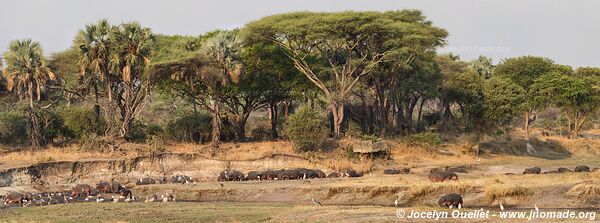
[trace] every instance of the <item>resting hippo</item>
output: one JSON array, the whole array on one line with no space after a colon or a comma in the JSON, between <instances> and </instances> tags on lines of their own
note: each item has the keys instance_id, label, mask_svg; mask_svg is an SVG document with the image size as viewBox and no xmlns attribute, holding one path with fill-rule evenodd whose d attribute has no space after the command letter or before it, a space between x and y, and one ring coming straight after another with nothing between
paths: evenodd
<instances>
[{"instance_id":1,"label":"resting hippo","mask_svg":"<svg viewBox=\"0 0 600 223\"><path fill-rule=\"evenodd\" d=\"M95 188L92 188L90 192L89 196L96 196L102 193L103 192ZM106 192L104 193L108 193L110 192Z\"/></svg>"},{"instance_id":2,"label":"resting hippo","mask_svg":"<svg viewBox=\"0 0 600 223\"><path fill-rule=\"evenodd\" d=\"M561 167L557 169L557 172L562 173L571 172L573 171L567 168Z\"/></svg>"},{"instance_id":3,"label":"resting hippo","mask_svg":"<svg viewBox=\"0 0 600 223\"><path fill-rule=\"evenodd\" d=\"M90 196L91 191L92 189L89 185L85 184L78 184L80 185L76 185L72 190L71 195L73 197L83 197Z\"/></svg>"},{"instance_id":4,"label":"resting hippo","mask_svg":"<svg viewBox=\"0 0 600 223\"><path fill-rule=\"evenodd\" d=\"M326 173L318 169L315 169L314 171L316 174L318 179L319 178L325 178L327 177Z\"/></svg>"},{"instance_id":5,"label":"resting hippo","mask_svg":"<svg viewBox=\"0 0 600 223\"><path fill-rule=\"evenodd\" d=\"M153 179L148 177L146 178L141 178L136 181L136 185L147 185L156 184L156 181Z\"/></svg>"},{"instance_id":6,"label":"resting hippo","mask_svg":"<svg viewBox=\"0 0 600 223\"><path fill-rule=\"evenodd\" d=\"M119 182L115 180L113 180L111 184L112 188L112 192L118 193L116 192L118 192L122 189L124 188L123 185Z\"/></svg>"},{"instance_id":7,"label":"resting hippo","mask_svg":"<svg viewBox=\"0 0 600 223\"><path fill-rule=\"evenodd\" d=\"M326 177L329 178L339 178L340 176L340 174L335 172L331 173Z\"/></svg>"},{"instance_id":8,"label":"resting hippo","mask_svg":"<svg viewBox=\"0 0 600 223\"><path fill-rule=\"evenodd\" d=\"M529 168L526 168L523 172L523 174L540 174L541 172L541 168L539 167L533 167Z\"/></svg>"},{"instance_id":9,"label":"resting hippo","mask_svg":"<svg viewBox=\"0 0 600 223\"><path fill-rule=\"evenodd\" d=\"M458 207L463 205L463 199L461 195L455 193L451 193L449 194L444 195L438 200L438 204L441 206L449 207L450 208L454 207Z\"/></svg>"},{"instance_id":10,"label":"resting hippo","mask_svg":"<svg viewBox=\"0 0 600 223\"><path fill-rule=\"evenodd\" d=\"M588 166L584 165L580 165L576 166L574 171L577 172L590 172L590 168Z\"/></svg>"},{"instance_id":11,"label":"resting hippo","mask_svg":"<svg viewBox=\"0 0 600 223\"><path fill-rule=\"evenodd\" d=\"M249 171L246 177L246 180L262 180L263 178L263 173L259 171Z\"/></svg>"},{"instance_id":12,"label":"resting hippo","mask_svg":"<svg viewBox=\"0 0 600 223\"><path fill-rule=\"evenodd\" d=\"M454 173L450 172L442 171L440 172L436 172L430 173L429 178L432 182L442 182L447 181L458 180L458 176Z\"/></svg>"},{"instance_id":13,"label":"resting hippo","mask_svg":"<svg viewBox=\"0 0 600 223\"><path fill-rule=\"evenodd\" d=\"M354 170L350 169L348 169L344 171L344 176L349 177L362 177L362 174L359 173Z\"/></svg>"},{"instance_id":14,"label":"resting hippo","mask_svg":"<svg viewBox=\"0 0 600 223\"><path fill-rule=\"evenodd\" d=\"M300 179L300 175L298 170L284 170L278 174L278 179L282 180L295 179Z\"/></svg>"},{"instance_id":15,"label":"resting hippo","mask_svg":"<svg viewBox=\"0 0 600 223\"><path fill-rule=\"evenodd\" d=\"M275 170L268 170L263 173L263 175L264 179L269 180L273 180L277 179L278 175L278 173L281 171Z\"/></svg>"},{"instance_id":16,"label":"resting hippo","mask_svg":"<svg viewBox=\"0 0 600 223\"><path fill-rule=\"evenodd\" d=\"M104 182L102 181L96 184L96 189L103 193L108 193L112 192L112 188L110 184L108 182ZM93 194L92 196L94 196Z\"/></svg>"},{"instance_id":17,"label":"resting hippo","mask_svg":"<svg viewBox=\"0 0 600 223\"><path fill-rule=\"evenodd\" d=\"M385 174L393 175L398 174L400 174L401 171L398 169L386 169L382 172Z\"/></svg>"}]
</instances>

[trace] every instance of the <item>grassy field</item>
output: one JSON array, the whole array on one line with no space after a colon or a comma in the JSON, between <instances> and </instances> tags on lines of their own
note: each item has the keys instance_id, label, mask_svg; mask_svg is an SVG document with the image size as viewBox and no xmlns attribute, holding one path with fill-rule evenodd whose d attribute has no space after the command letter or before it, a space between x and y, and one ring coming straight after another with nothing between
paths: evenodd
<instances>
[{"instance_id":1,"label":"grassy field","mask_svg":"<svg viewBox=\"0 0 600 223\"><path fill-rule=\"evenodd\" d=\"M219 202L213 203L179 202L177 203L105 203L101 204L91 203L85 203L26 208L13 208L0 210L0 222L413 222L414 219L398 218L396 214L397 208L376 206L331 206L295 205L275 203L239 203ZM439 220L438 222L503 222L526 221L526 219L516 220L499 219L497 211L491 211L490 218L476 219L456 219L448 218ZM418 207L414 208L403 208L407 211L450 211L446 209L426 207ZM533 220L533 222L546 222L550 221L571 222L589 221L590 219L546 220ZM465 212L473 212L479 209L461 209ZM433 221L423 219L419 222L426 222Z\"/></svg>"}]
</instances>

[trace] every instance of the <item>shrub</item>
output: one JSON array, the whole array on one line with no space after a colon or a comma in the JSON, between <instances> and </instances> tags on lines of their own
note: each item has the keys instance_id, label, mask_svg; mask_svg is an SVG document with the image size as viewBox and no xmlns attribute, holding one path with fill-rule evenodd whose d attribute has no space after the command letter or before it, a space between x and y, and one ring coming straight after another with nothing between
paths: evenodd
<instances>
[{"instance_id":1,"label":"shrub","mask_svg":"<svg viewBox=\"0 0 600 223\"><path fill-rule=\"evenodd\" d=\"M289 116L285 126L284 133L287 137L293 143L294 147L297 151L313 151L317 149L327 137L328 129L323 115L313 110L307 106L303 106L296 113Z\"/></svg>"},{"instance_id":2,"label":"shrub","mask_svg":"<svg viewBox=\"0 0 600 223\"><path fill-rule=\"evenodd\" d=\"M257 140L267 140L271 138L271 129L265 126L261 125L259 126L258 126L253 129L252 128L251 135L252 139Z\"/></svg>"},{"instance_id":3,"label":"shrub","mask_svg":"<svg viewBox=\"0 0 600 223\"><path fill-rule=\"evenodd\" d=\"M11 111L7 112L0 112L0 144L15 145L21 144L25 144L28 138L28 120L25 114L20 112Z\"/></svg>"},{"instance_id":4,"label":"shrub","mask_svg":"<svg viewBox=\"0 0 600 223\"><path fill-rule=\"evenodd\" d=\"M83 135L95 133L94 134L102 135L107 127L106 122L103 117L98 117L98 121L95 113L92 109L81 106L70 106L68 107L63 107L57 110L58 115L62 118L65 127L67 132L71 134L72 137L77 138L81 138Z\"/></svg>"},{"instance_id":5,"label":"shrub","mask_svg":"<svg viewBox=\"0 0 600 223\"><path fill-rule=\"evenodd\" d=\"M195 119L194 114L186 114L179 117L175 117L175 119L169 122L165 128L165 137L170 140L182 142L205 142L210 140L210 133L212 129L211 127L212 115L205 113L198 113L198 128L194 128L194 121Z\"/></svg>"},{"instance_id":6,"label":"shrub","mask_svg":"<svg viewBox=\"0 0 600 223\"><path fill-rule=\"evenodd\" d=\"M440 145L442 141L439 135L439 134L428 132L424 132L426 133L419 133L407 136L404 140L409 144L416 145L420 145L435 146Z\"/></svg>"}]
</instances>

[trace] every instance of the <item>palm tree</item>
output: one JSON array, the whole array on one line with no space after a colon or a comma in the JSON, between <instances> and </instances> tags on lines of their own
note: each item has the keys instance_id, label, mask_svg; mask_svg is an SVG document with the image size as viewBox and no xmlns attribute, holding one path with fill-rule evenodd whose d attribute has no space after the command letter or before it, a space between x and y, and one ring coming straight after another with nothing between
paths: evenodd
<instances>
[{"instance_id":1,"label":"palm tree","mask_svg":"<svg viewBox=\"0 0 600 223\"><path fill-rule=\"evenodd\" d=\"M56 80L56 76L47 66L46 60L43 56L40 44L29 39L25 40L17 40L10 42L8 51L4 55L4 59L6 63L3 73L8 83L8 90L14 92L21 99L27 98L29 102L29 115L31 139L34 146L40 146L44 144L39 124L36 119L36 114L35 110L34 97L37 97L37 101L41 100L42 89L47 85L49 80Z\"/></svg>"},{"instance_id":2,"label":"palm tree","mask_svg":"<svg viewBox=\"0 0 600 223\"><path fill-rule=\"evenodd\" d=\"M119 92L117 103L121 111L122 125L120 131L121 136L127 140L131 139L131 129L136 113L144 99L149 93L151 80L145 76L149 62L149 58L151 54L151 45L155 38L150 29L145 27L141 27L139 23L127 23L121 25L117 31L113 33L115 43L119 44L112 57L111 66L114 71L119 74L118 86Z\"/></svg>"},{"instance_id":3,"label":"palm tree","mask_svg":"<svg viewBox=\"0 0 600 223\"><path fill-rule=\"evenodd\" d=\"M113 132L114 121L113 94L113 78L109 71L109 66L111 59L111 53L114 47L111 37L111 33L116 29L109 24L107 20L103 19L92 25L86 25L85 30L80 30L75 39L74 44L78 48L80 55L79 64L81 68L82 78L86 80L85 82L93 87L95 95L95 104L96 118L98 119L100 114L99 95L98 85L103 81L107 97L107 120L109 123L107 132Z\"/></svg>"},{"instance_id":4,"label":"palm tree","mask_svg":"<svg viewBox=\"0 0 600 223\"><path fill-rule=\"evenodd\" d=\"M203 80L213 93L208 95L211 105L210 109L213 114L212 133L212 143L214 147L218 147L220 140L220 124L221 120L219 111L221 102L219 91L222 87L234 81L237 81L241 72L241 66L239 62L239 54L241 50L241 44L235 33L231 32L220 32L207 41L202 50L216 66L218 71L216 72L208 72L203 75Z\"/></svg>"}]
</instances>

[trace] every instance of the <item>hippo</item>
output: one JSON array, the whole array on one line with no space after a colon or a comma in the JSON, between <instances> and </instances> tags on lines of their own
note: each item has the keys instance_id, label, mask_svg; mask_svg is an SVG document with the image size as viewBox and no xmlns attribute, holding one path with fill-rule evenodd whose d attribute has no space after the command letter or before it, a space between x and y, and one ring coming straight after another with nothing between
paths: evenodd
<instances>
[{"instance_id":1,"label":"hippo","mask_svg":"<svg viewBox=\"0 0 600 223\"><path fill-rule=\"evenodd\" d=\"M574 171L577 172L590 172L590 168L588 166L584 165L579 165L575 167Z\"/></svg>"},{"instance_id":2,"label":"hippo","mask_svg":"<svg viewBox=\"0 0 600 223\"><path fill-rule=\"evenodd\" d=\"M402 172L398 169L386 169L382 172L385 174L390 175L400 174Z\"/></svg>"},{"instance_id":3,"label":"hippo","mask_svg":"<svg viewBox=\"0 0 600 223\"><path fill-rule=\"evenodd\" d=\"M439 172L444 171L442 168L436 167L437 168L433 168L429 170L429 173Z\"/></svg>"},{"instance_id":4,"label":"hippo","mask_svg":"<svg viewBox=\"0 0 600 223\"><path fill-rule=\"evenodd\" d=\"M337 178L341 177L341 174L334 172L330 173L327 177L328 178Z\"/></svg>"},{"instance_id":5,"label":"hippo","mask_svg":"<svg viewBox=\"0 0 600 223\"><path fill-rule=\"evenodd\" d=\"M560 173L572 172L573 171L567 168L561 167L557 169L557 172Z\"/></svg>"},{"instance_id":6,"label":"hippo","mask_svg":"<svg viewBox=\"0 0 600 223\"><path fill-rule=\"evenodd\" d=\"M112 187L108 182L104 182L102 181L96 184L96 189L103 193L111 193L112 191ZM92 196L94 196L93 194Z\"/></svg>"},{"instance_id":7,"label":"hippo","mask_svg":"<svg viewBox=\"0 0 600 223\"><path fill-rule=\"evenodd\" d=\"M122 189L124 189L124 186L119 182L115 180L113 180L111 184L113 185L111 185L112 189L112 192L117 193Z\"/></svg>"},{"instance_id":8,"label":"hippo","mask_svg":"<svg viewBox=\"0 0 600 223\"><path fill-rule=\"evenodd\" d=\"M278 172L280 171L268 170L264 172L263 173L263 178L267 180L273 180L277 179L278 175Z\"/></svg>"},{"instance_id":9,"label":"hippo","mask_svg":"<svg viewBox=\"0 0 600 223\"><path fill-rule=\"evenodd\" d=\"M96 188L92 188L90 192L89 196L96 196L102 193L103 193L102 191ZM103 192L105 193L109 193L111 192Z\"/></svg>"},{"instance_id":10,"label":"hippo","mask_svg":"<svg viewBox=\"0 0 600 223\"><path fill-rule=\"evenodd\" d=\"M193 178L185 175L176 175L171 177L171 182L174 183L178 183L183 184L193 182Z\"/></svg>"},{"instance_id":11,"label":"hippo","mask_svg":"<svg viewBox=\"0 0 600 223\"><path fill-rule=\"evenodd\" d=\"M318 179L319 178L325 178L327 177L326 173L321 170L317 169L315 169L314 171L316 174Z\"/></svg>"},{"instance_id":12,"label":"hippo","mask_svg":"<svg viewBox=\"0 0 600 223\"><path fill-rule=\"evenodd\" d=\"M72 189L71 196L74 197L85 197L90 196L91 191L92 189L89 185L85 184L78 184Z\"/></svg>"},{"instance_id":13,"label":"hippo","mask_svg":"<svg viewBox=\"0 0 600 223\"><path fill-rule=\"evenodd\" d=\"M278 178L279 179L283 180L294 179L300 179L300 175L298 170L283 170L283 171L279 173Z\"/></svg>"},{"instance_id":14,"label":"hippo","mask_svg":"<svg viewBox=\"0 0 600 223\"><path fill-rule=\"evenodd\" d=\"M148 177L146 178L141 178L136 181L136 185L147 185L156 184L156 181L153 179Z\"/></svg>"},{"instance_id":15,"label":"hippo","mask_svg":"<svg viewBox=\"0 0 600 223\"><path fill-rule=\"evenodd\" d=\"M459 207L459 204L462 208L463 203L463 199L461 195L454 193L450 193L445 195L444 195L439 198L438 203L441 206L449 207L450 208L455 207Z\"/></svg>"},{"instance_id":16,"label":"hippo","mask_svg":"<svg viewBox=\"0 0 600 223\"><path fill-rule=\"evenodd\" d=\"M468 170L467 172L466 167L462 166L458 167L448 167L448 166L444 168L444 171L456 173L468 173Z\"/></svg>"},{"instance_id":17,"label":"hippo","mask_svg":"<svg viewBox=\"0 0 600 223\"><path fill-rule=\"evenodd\" d=\"M246 177L246 180L259 180L263 179L263 173L259 171L249 171Z\"/></svg>"},{"instance_id":18,"label":"hippo","mask_svg":"<svg viewBox=\"0 0 600 223\"><path fill-rule=\"evenodd\" d=\"M541 172L541 168L539 167L533 167L529 168L526 168L523 172L523 174L540 174Z\"/></svg>"},{"instance_id":19,"label":"hippo","mask_svg":"<svg viewBox=\"0 0 600 223\"><path fill-rule=\"evenodd\" d=\"M344 171L344 176L349 177L362 177L362 174L359 173L354 170L350 169L348 169Z\"/></svg>"},{"instance_id":20,"label":"hippo","mask_svg":"<svg viewBox=\"0 0 600 223\"><path fill-rule=\"evenodd\" d=\"M458 180L458 176L455 173L451 172L441 171L439 172L434 172L429 174L429 179L433 182L442 182L447 181Z\"/></svg>"},{"instance_id":21,"label":"hippo","mask_svg":"<svg viewBox=\"0 0 600 223\"><path fill-rule=\"evenodd\" d=\"M14 193L9 193L5 195L3 199L3 203L4 205L15 204L23 204L23 203L31 200L31 198L28 198L24 195L20 193L12 192Z\"/></svg>"}]
</instances>

